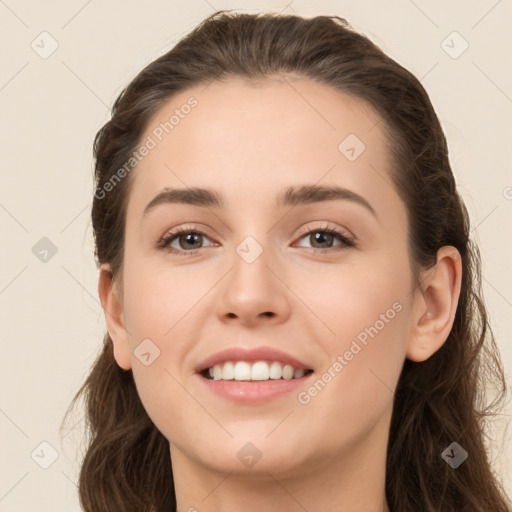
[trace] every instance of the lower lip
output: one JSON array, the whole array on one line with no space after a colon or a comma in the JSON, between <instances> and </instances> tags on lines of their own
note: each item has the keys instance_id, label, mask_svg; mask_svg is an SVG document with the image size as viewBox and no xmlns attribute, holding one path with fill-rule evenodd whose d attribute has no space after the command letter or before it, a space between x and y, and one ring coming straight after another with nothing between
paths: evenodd
<instances>
[{"instance_id":1,"label":"lower lip","mask_svg":"<svg viewBox=\"0 0 512 512\"><path fill-rule=\"evenodd\" d=\"M202 380L209 390L221 397L229 399L236 402L247 403L260 403L269 401L296 390L304 385L305 383L313 374L313 372L297 379L271 379L264 381L256 381L216 380L208 379L198 374L199 378Z\"/></svg>"}]
</instances>

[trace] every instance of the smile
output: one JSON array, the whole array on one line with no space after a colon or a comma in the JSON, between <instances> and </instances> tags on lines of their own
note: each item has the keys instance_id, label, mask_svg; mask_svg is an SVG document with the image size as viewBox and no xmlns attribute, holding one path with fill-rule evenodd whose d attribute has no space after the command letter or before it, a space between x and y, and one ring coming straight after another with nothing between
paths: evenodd
<instances>
[{"instance_id":1,"label":"smile","mask_svg":"<svg viewBox=\"0 0 512 512\"><path fill-rule=\"evenodd\" d=\"M242 381L261 381L285 379L283 380L299 379L312 372L310 369L299 368L295 368L289 364L285 364L279 361L268 361L262 360L253 362L241 361L227 361L204 370L202 374L205 378L213 380L223 380L227 381L231 380Z\"/></svg>"}]
</instances>

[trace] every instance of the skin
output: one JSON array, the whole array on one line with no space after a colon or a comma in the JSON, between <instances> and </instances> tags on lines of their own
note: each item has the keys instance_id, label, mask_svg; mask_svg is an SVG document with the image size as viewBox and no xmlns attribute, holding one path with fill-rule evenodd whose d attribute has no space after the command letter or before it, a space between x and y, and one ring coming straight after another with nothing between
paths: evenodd
<instances>
[{"instance_id":1,"label":"skin","mask_svg":"<svg viewBox=\"0 0 512 512\"><path fill-rule=\"evenodd\" d=\"M142 139L194 95L199 104L135 168L127 209L124 269L119 279L112 281L108 264L100 267L99 292L118 365L133 372L140 398L152 420L169 441L179 511L221 512L256 511L388 511L384 492L386 451L394 390L405 358L423 362L444 344L452 326L461 285L461 257L452 246L439 250L436 266L421 273L421 285L414 288L408 251L406 207L391 184L391 166L384 123L368 104L321 84L289 76L284 80L269 79L259 83L233 79L187 90L170 99L153 117ZM396 302L402 308L308 404L301 404L294 391L262 404L239 404L212 394L193 370L205 357L230 346L254 347L264 345L279 348L307 363L316 373L302 392L348 350L357 335L376 322ZM353 201L339 199L276 209L275 198L283 188L304 184L337 185L358 193L370 203L377 216ZM212 187L224 198L225 208L217 209L179 204L159 205L143 218L144 207L165 187ZM163 235L180 226L206 233L195 254L175 255L154 246ZM331 237L323 247L311 235L328 225L356 239L358 245L335 252L341 242ZM367 147L355 161L349 161L337 148L348 134L356 134ZM248 264L235 250L247 236L252 236L264 250L254 262ZM146 367L134 354L136 347L147 337L160 349L160 356ZM248 469L236 455L250 441L263 455L255 465ZM193 247L176 238L171 246L186 253Z\"/></svg>"}]
</instances>

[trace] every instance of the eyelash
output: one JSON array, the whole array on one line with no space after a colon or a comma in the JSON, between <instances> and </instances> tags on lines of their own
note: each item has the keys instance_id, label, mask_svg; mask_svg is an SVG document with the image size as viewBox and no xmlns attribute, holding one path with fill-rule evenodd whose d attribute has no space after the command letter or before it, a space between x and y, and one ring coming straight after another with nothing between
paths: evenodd
<instances>
[{"instance_id":1,"label":"eyelash","mask_svg":"<svg viewBox=\"0 0 512 512\"><path fill-rule=\"evenodd\" d=\"M334 228L326 226L327 227L321 228L311 229L302 233L299 238L299 240L314 233L327 233L336 237L341 243L340 245L334 248L323 249L315 248L311 248L309 249L315 253L336 253L340 251L345 250L350 247L355 247L356 245L354 238L348 236ZM182 256L189 256L197 253L201 249L189 250L191 251L177 250L170 247L170 244L178 237L183 234L189 234L191 233L208 237L204 232L190 227L181 227L183 228L178 228L172 232L165 235L156 243L156 248L160 250L164 250L172 254Z\"/></svg>"}]
</instances>

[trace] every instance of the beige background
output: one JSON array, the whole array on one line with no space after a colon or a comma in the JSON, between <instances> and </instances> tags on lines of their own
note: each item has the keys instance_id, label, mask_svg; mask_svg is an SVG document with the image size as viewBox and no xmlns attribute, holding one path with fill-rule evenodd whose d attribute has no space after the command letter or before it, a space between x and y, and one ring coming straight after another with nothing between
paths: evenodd
<instances>
[{"instance_id":1,"label":"beige background","mask_svg":"<svg viewBox=\"0 0 512 512\"><path fill-rule=\"evenodd\" d=\"M511 152L512 76L510 63L512 4L511 0L449 1L404 0L390 1L223 1L219 0L163 1L66 0L41 2L21 0L0 0L0 125L1 155L0 222L3 244L0 259L1 368L0 377L0 511L79 511L75 482L80 460L81 415L75 419L76 427L60 442L57 429L66 407L86 375L101 344L104 323L96 292L97 271L93 257L92 232L89 217L92 194L92 141L97 130L109 117L109 107L119 92L141 68L160 54L216 9L265 10L303 15L332 14L343 16L422 80L443 123L449 142L454 172L471 214L484 261L484 291L508 376L512 378L512 291L511 248L512 193ZM496 470L512 495L512 439L510 433L492 447ZM32 247L43 237L48 237L59 251L44 264L33 254ZM52 37L58 44L57 50L45 60L39 54L51 49ZM512 411L509 404L497 427L504 426ZM452 58L463 48L464 40L470 45L458 58ZM39 466L52 463L52 454L58 458L46 470Z\"/></svg>"}]
</instances>

